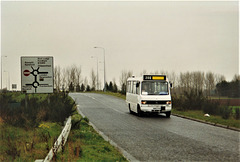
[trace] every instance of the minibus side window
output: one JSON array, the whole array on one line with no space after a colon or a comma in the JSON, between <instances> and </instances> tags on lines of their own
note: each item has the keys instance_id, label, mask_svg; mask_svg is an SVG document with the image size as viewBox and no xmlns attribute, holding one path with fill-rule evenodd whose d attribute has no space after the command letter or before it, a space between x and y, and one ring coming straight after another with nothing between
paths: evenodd
<instances>
[{"instance_id":1,"label":"minibus side window","mask_svg":"<svg viewBox=\"0 0 240 162\"><path fill-rule=\"evenodd\" d=\"M134 81L133 84L133 94L136 94L136 81Z\"/></svg>"},{"instance_id":2,"label":"minibus side window","mask_svg":"<svg viewBox=\"0 0 240 162\"><path fill-rule=\"evenodd\" d=\"M140 82L137 82L136 85L136 94L139 94L140 96Z\"/></svg>"},{"instance_id":3,"label":"minibus side window","mask_svg":"<svg viewBox=\"0 0 240 162\"><path fill-rule=\"evenodd\" d=\"M131 81L131 93L133 93L133 81Z\"/></svg>"},{"instance_id":4,"label":"minibus side window","mask_svg":"<svg viewBox=\"0 0 240 162\"><path fill-rule=\"evenodd\" d=\"M128 81L127 84L127 92L130 93L131 93L131 81Z\"/></svg>"}]
</instances>

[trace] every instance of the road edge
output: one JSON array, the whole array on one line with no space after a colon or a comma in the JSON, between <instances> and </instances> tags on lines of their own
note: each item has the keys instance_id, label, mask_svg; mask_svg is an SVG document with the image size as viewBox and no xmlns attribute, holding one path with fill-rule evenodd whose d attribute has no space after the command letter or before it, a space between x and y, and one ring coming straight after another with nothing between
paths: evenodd
<instances>
[{"instance_id":1,"label":"road edge","mask_svg":"<svg viewBox=\"0 0 240 162\"><path fill-rule=\"evenodd\" d=\"M126 151L116 143L107 136L101 131L90 121L89 120L89 125L93 127L96 132L102 136L104 140L108 142L113 146L118 149L120 153L122 153L123 156L129 161L140 161L138 160L133 156ZM77 110L80 115L84 118L86 117L79 108L81 106L77 105Z\"/></svg>"},{"instance_id":2,"label":"road edge","mask_svg":"<svg viewBox=\"0 0 240 162\"><path fill-rule=\"evenodd\" d=\"M232 127L216 123L209 122L202 120L198 119L185 116L173 113L171 114L174 116L179 117L190 120L206 124L214 126L223 128L231 130L240 132L240 129L235 127ZM109 94L103 94L105 95L109 95L117 98L122 99L122 98Z\"/></svg>"},{"instance_id":3,"label":"road edge","mask_svg":"<svg viewBox=\"0 0 240 162\"><path fill-rule=\"evenodd\" d=\"M230 127L225 125L223 125L216 123L209 122L202 120L198 119L185 116L177 114L171 114L174 116L179 117L190 120L206 124L214 126L223 128L231 130L240 132L240 129L234 127Z\"/></svg>"}]
</instances>

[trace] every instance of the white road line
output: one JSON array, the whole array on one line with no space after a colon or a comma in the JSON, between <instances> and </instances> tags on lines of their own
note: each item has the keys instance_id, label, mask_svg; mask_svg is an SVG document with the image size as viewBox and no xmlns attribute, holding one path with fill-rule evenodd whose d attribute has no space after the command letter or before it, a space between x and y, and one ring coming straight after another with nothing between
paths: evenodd
<instances>
[{"instance_id":1,"label":"white road line","mask_svg":"<svg viewBox=\"0 0 240 162\"><path fill-rule=\"evenodd\" d=\"M92 99L96 101L101 103L101 104L105 105L111 109L119 113L124 114L126 113L113 108L112 106L105 103L100 100L97 99L93 97L86 94L83 94L83 95Z\"/></svg>"}]
</instances>

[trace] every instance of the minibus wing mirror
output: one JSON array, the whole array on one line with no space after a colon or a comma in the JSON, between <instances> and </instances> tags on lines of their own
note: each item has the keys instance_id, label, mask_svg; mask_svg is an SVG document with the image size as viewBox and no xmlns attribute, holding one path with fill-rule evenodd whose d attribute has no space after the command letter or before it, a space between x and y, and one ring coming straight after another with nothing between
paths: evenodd
<instances>
[{"instance_id":1,"label":"minibus wing mirror","mask_svg":"<svg viewBox=\"0 0 240 162\"><path fill-rule=\"evenodd\" d=\"M140 85L139 81L137 84L136 82L136 87L139 87L139 83Z\"/></svg>"}]
</instances>

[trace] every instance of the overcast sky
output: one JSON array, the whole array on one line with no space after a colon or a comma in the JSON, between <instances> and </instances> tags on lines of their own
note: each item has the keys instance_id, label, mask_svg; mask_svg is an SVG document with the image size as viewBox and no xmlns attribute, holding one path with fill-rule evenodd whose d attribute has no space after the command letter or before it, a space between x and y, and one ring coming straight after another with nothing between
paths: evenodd
<instances>
[{"instance_id":1,"label":"overcast sky","mask_svg":"<svg viewBox=\"0 0 240 162\"><path fill-rule=\"evenodd\" d=\"M97 61L90 58L95 55L101 63L99 63L99 76L103 81L103 49L92 48L96 46L105 48L106 64L106 76L108 82L114 78L118 82L122 70L131 70L135 75L139 75L143 71L152 72L164 70L170 72L174 71L177 74L188 71L201 71L206 72L211 71L217 74L223 74L227 80L231 80L235 74L239 74L239 9L238 2L211 2L207 1L196 2L192 1L182 2L165 2L161 1L149 2L94 2L88 1L82 2L78 1L66 2L65 1L57 2L52 1L46 2L42 1L34 2L5 2L1 1L1 55L6 57L2 57L3 75L3 88L9 82L8 78L10 78L10 84L18 84L18 89L20 89L21 78L20 77L20 56L54 56L54 65L59 65L63 68L75 64L82 67L82 76L90 78L90 72L92 68L96 70Z\"/></svg>"}]
</instances>

